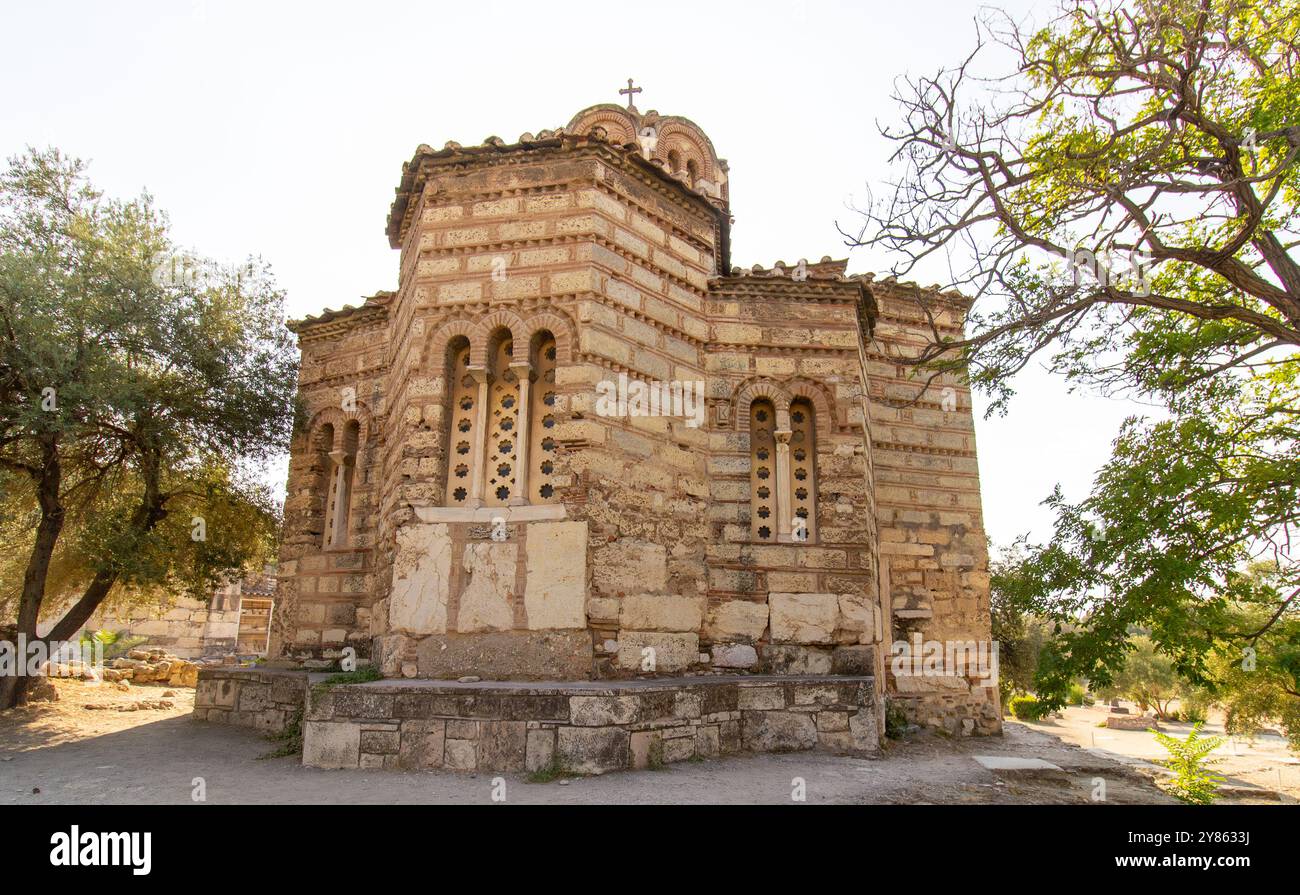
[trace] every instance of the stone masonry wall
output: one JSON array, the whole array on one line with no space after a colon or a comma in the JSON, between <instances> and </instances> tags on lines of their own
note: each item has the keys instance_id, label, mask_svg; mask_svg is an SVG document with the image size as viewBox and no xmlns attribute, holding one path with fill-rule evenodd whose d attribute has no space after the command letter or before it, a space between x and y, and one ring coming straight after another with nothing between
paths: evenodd
<instances>
[{"instance_id":1,"label":"stone masonry wall","mask_svg":"<svg viewBox=\"0 0 1300 895\"><path fill-rule=\"evenodd\" d=\"M309 684L309 675L301 672L208 666L199 671L192 719L252 728L268 734L281 733L290 725L301 720Z\"/></svg>"},{"instance_id":2,"label":"stone masonry wall","mask_svg":"<svg viewBox=\"0 0 1300 895\"><path fill-rule=\"evenodd\" d=\"M311 696L304 731L304 765L323 768L439 769L488 772L561 771L590 774L745 752L782 752L814 749L861 755L879 752L882 726L881 708L873 678L720 677L604 686L540 686L382 682L344 686Z\"/></svg>"},{"instance_id":3,"label":"stone masonry wall","mask_svg":"<svg viewBox=\"0 0 1300 895\"><path fill-rule=\"evenodd\" d=\"M239 607L223 608L188 597L180 596L164 607L131 606L117 609L101 609L85 625L88 630L112 630L126 637L144 637L149 645L165 649L178 657L192 658L236 652L240 612Z\"/></svg>"},{"instance_id":4,"label":"stone masonry wall","mask_svg":"<svg viewBox=\"0 0 1300 895\"><path fill-rule=\"evenodd\" d=\"M709 548L710 608L705 635L715 655L723 655L731 666L771 673L832 673L879 674L877 646L882 634L879 606L874 494L868 485L859 347L859 307L865 299L859 283L842 279L843 264L825 264L826 258L798 280L793 269L760 269L715 280L708 307L712 338L707 358L713 429L709 465L711 541ZM750 529L752 504L749 409L754 398L775 397L777 409L794 398L810 399L816 413L816 535L807 542L752 543Z\"/></svg>"},{"instance_id":5,"label":"stone masonry wall","mask_svg":"<svg viewBox=\"0 0 1300 895\"><path fill-rule=\"evenodd\" d=\"M899 356L914 356L932 336L918 299L929 301L942 336L960 338L966 302L886 281L870 285L879 305L874 341L865 349L873 465L880 531L882 598L890 606L887 643L905 642L920 634L923 641L988 643L991 627L987 543L983 523L970 390L963 378L945 373L918 399L920 384L913 367L892 360ZM998 732L1001 726L997 687L977 686L973 675L941 677L896 676L888 670L888 690L918 723L953 731Z\"/></svg>"}]
</instances>

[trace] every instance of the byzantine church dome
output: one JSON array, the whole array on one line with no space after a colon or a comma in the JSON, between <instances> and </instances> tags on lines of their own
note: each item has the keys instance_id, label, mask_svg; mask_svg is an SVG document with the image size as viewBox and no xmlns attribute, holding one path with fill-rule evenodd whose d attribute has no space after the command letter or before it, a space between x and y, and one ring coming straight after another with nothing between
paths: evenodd
<instances>
[{"instance_id":1,"label":"byzantine church dome","mask_svg":"<svg viewBox=\"0 0 1300 895\"><path fill-rule=\"evenodd\" d=\"M664 116L653 110L643 114L633 105L623 106L608 103L591 106L577 113L565 128L565 132L576 135L594 134L613 144L638 146L642 157L693 190L724 206L728 204L727 162L718 157L710 139L697 124L682 116Z\"/></svg>"}]
</instances>

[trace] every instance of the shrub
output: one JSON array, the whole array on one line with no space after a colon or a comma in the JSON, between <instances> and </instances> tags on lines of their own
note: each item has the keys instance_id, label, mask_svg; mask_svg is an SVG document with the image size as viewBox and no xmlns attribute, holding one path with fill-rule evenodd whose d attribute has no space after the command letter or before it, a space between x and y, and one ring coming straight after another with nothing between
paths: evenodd
<instances>
[{"instance_id":1,"label":"shrub","mask_svg":"<svg viewBox=\"0 0 1300 895\"><path fill-rule=\"evenodd\" d=\"M1213 702L1209 694L1202 690L1197 689L1180 701L1181 715L1183 720L1194 723L1204 724L1208 718L1208 711Z\"/></svg>"},{"instance_id":2,"label":"shrub","mask_svg":"<svg viewBox=\"0 0 1300 895\"><path fill-rule=\"evenodd\" d=\"M1089 697L1084 687L1076 683L1069 684L1067 699L1066 701L1068 705L1077 706L1088 706L1092 705L1094 701Z\"/></svg>"},{"instance_id":3,"label":"shrub","mask_svg":"<svg viewBox=\"0 0 1300 895\"><path fill-rule=\"evenodd\" d=\"M1202 726L1197 722L1184 741L1160 732L1154 732L1158 742L1170 752L1171 758L1159 762L1176 774L1166 786L1175 797L1188 804L1210 804L1217 796L1217 788L1225 778L1209 773L1207 766L1217 763L1220 759L1207 759L1208 754L1223 743L1223 737L1200 738L1199 734Z\"/></svg>"},{"instance_id":4,"label":"shrub","mask_svg":"<svg viewBox=\"0 0 1300 895\"><path fill-rule=\"evenodd\" d=\"M885 725L885 730L887 738L896 740L903 738L909 723L905 710L898 702L890 700L886 702Z\"/></svg>"},{"instance_id":5,"label":"shrub","mask_svg":"<svg viewBox=\"0 0 1300 895\"><path fill-rule=\"evenodd\" d=\"M1041 720L1047 712L1047 708L1033 695L1022 695L1011 698L1008 706L1012 716L1021 721L1032 721Z\"/></svg>"}]
</instances>

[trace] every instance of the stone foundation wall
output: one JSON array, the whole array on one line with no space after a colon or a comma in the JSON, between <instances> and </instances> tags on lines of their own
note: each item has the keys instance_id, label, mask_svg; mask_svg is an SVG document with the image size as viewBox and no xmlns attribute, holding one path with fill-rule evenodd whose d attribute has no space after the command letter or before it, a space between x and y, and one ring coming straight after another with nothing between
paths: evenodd
<instances>
[{"instance_id":1,"label":"stone foundation wall","mask_svg":"<svg viewBox=\"0 0 1300 895\"><path fill-rule=\"evenodd\" d=\"M311 699L304 727L304 765L323 768L442 769L466 771L521 772L554 768L572 773L591 774L743 752L783 752L815 749L861 755L878 753L884 714L872 677L719 677L640 681L605 686L432 683L388 681L338 687Z\"/></svg>"},{"instance_id":2,"label":"stone foundation wall","mask_svg":"<svg viewBox=\"0 0 1300 895\"><path fill-rule=\"evenodd\" d=\"M305 704L310 678L305 672L206 667L200 670L192 716L196 720L253 728L269 734L279 733L296 720L300 720Z\"/></svg>"}]
</instances>

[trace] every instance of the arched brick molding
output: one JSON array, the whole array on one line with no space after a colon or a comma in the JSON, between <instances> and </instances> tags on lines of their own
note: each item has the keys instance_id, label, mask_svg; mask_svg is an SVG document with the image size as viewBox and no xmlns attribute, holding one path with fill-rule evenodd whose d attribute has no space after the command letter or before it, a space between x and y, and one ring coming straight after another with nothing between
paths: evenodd
<instances>
[{"instance_id":1,"label":"arched brick molding","mask_svg":"<svg viewBox=\"0 0 1300 895\"><path fill-rule=\"evenodd\" d=\"M362 455L362 451L367 442L370 426L370 415L368 407L358 398L355 411L345 411L339 406L325 407L313 415L307 429L310 439L309 443L314 447L317 434L324 425L329 424L334 428L334 444L326 450L340 448L342 434L349 422L356 422L358 426L358 443L357 448L359 465Z\"/></svg>"},{"instance_id":2,"label":"arched brick molding","mask_svg":"<svg viewBox=\"0 0 1300 895\"><path fill-rule=\"evenodd\" d=\"M448 348L455 338L461 335L472 344L475 330L475 323L469 319L461 318L446 322L432 334L426 344L423 359L426 368L442 372Z\"/></svg>"},{"instance_id":3,"label":"arched brick molding","mask_svg":"<svg viewBox=\"0 0 1300 895\"><path fill-rule=\"evenodd\" d=\"M494 332L500 329L508 330L512 341L523 345L528 329L517 315L503 309L498 309L480 320L474 325L470 340L471 347L470 364L477 367L485 366L488 361L489 343Z\"/></svg>"},{"instance_id":4,"label":"arched brick molding","mask_svg":"<svg viewBox=\"0 0 1300 895\"><path fill-rule=\"evenodd\" d=\"M616 145L624 145L636 142L636 123L623 108L606 104L581 112L580 117L569 124L568 132L587 135L596 127L602 127L606 132L606 140Z\"/></svg>"},{"instance_id":5,"label":"arched brick molding","mask_svg":"<svg viewBox=\"0 0 1300 895\"><path fill-rule=\"evenodd\" d=\"M653 157L664 161L668 167L669 154L675 152L680 160L680 172L685 173L688 162L694 161L696 176L717 182L717 170L711 152L703 144L692 128L675 121L667 120L659 125L656 149Z\"/></svg>"},{"instance_id":6,"label":"arched brick molding","mask_svg":"<svg viewBox=\"0 0 1300 895\"><path fill-rule=\"evenodd\" d=\"M756 399L765 398L771 401L777 413L788 412L791 395L777 383L770 380L750 380L739 388L733 398L733 403L736 408L736 426L739 431L747 431L750 425L750 407Z\"/></svg>"},{"instance_id":7,"label":"arched brick molding","mask_svg":"<svg viewBox=\"0 0 1300 895\"><path fill-rule=\"evenodd\" d=\"M567 318L553 312L543 312L529 317L524 323L525 341L520 343L531 345L534 338L540 331L549 331L556 341L556 363L567 364L572 362L572 352L574 340L574 327Z\"/></svg>"},{"instance_id":8,"label":"arched brick molding","mask_svg":"<svg viewBox=\"0 0 1300 895\"><path fill-rule=\"evenodd\" d=\"M801 397L807 399L813 406L816 416L816 422L817 430L824 435L835 432L838 428L836 419L831 410L832 403L821 386L808 380L796 379L785 383L786 388L792 400Z\"/></svg>"}]
</instances>

